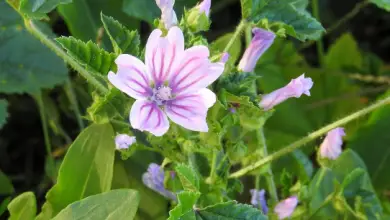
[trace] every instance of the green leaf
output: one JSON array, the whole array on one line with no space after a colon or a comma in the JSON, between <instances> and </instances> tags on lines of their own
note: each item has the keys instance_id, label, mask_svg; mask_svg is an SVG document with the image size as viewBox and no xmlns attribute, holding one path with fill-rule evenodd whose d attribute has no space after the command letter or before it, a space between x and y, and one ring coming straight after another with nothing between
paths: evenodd
<instances>
[{"instance_id":1,"label":"green leaf","mask_svg":"<svg viewBox=\"0 0 390 220\"><path fill-rule=\"evenodd\" d=\"M36 199L34 193L30 192L25 192L12 200L10 204L9 202L8 209L10 213L10 216L9 220L33 220L35 217L37 209L36 204Z\"/></svg>"},{"instance_id":2,"label":"green leaf","mask_svg":"<svg viewBox=\"0 0 390 220\"><path fill-rule=\"evenodd\" d=\"M390 120L390 106L386 106L374 111L370 116L367 122L362 126L358 130L351 138L348 143L347 147L356 151L364 161L367 166L368 171L372 179L373 184L377 190L382 190L390 188L390 176L387 175L388 171L387 167L390 167L390 150L389 145L390 141L390 137L387 132L390 127L389 123L385 123ZM383 97L389 97L390 92L387 92Z\"/></svg>"},{"instance_id":3,"label":"green leaf","mask_svg":"<svg viewBox=\"0 0 390 220\"><path fill-rule=\"evenodd\" d=\"M357 69L359 70L363 68L363 57L359 49L358 44L350 33L346 33L339 38L330 48L325 58L325 64L327 68L332 69L336 69L340 70L347 69Z\"/></svg>"},{"instance_id":4,"label":"green leaf","mask_svg":"<svg viewBox=\"0 0 390 220\"><path fill-rule=\"evenodd\" d=\"M233 43L228 52L229 54L229 58L228 62L232 64L233 64L239 59L241 55L242 45L241 38L236 38L236 39ZM211 50L217 50L215 51L223 52L224 49L228 43L232 38L234 34L235 33L229 33L220 37L214 41L211 45Z\"/></svg>"},{"instance_id":5,"label":"green leaf","mask_svg":"<svg viewBox=\"0 0 390 220\"><path fill-rule=\"evenodd\" d=\"M105 29L110 38L112 44L115 52L117 55L122 54L131 54L137 56L139 53L140 37L137 30L129 31L126 27L116 20L111 17L107 16L102 13L101 15L101 19L103 23Z\"/></svg>"},{"instance_id":6,"label":"green leaf","mask_svg":"<svg viewBox=\"0 0 390 220\"><path fill-rule=\"evenodd\" d=\"M98 36L98 33L105 33L100 30L102 28L101 18L100 14L103 13L108 16L112 16L127 27L131 29L139 29L140 22L125 14L122 10L123 0L75 0L70 4L58 6L58 10L64 19L72 35L72 36L85 42L91 40L95 42L100 42L102 47L108 50L111 49L109 37L105 34Z\"/></svg>"},{"instance_id":7,"label":"green leaf","mask_svg":"<svg viewBox=\"0 0 390 220\"><path fill-rule=\"evenodd\" d=\"M0 202L0 216L1 216L7 211L7 207L8 205L11 201L11 197L10 196L5 198Z\"/></svg>"},{"instance_id":8,"label":"green leaf","mask_svg":"<svg viewBox=\"0 0 390 220\"><path fill-rule=\"evenodd\" d=\"M239 204L235 201L230 201L228 202L222 203L207 207L203 209L196 210L196 219L199 220L216 220L214 219L223 220L239 219L252 220L264 220L269 219L261 213L260 210L253 207L249 205L243 204Z\"/></svg>"},{"instance_id":9,"label":"green leaf","mask_svg":"<svg viewBox=\"0 0 390 220\"><path fill-rule=\"evenodd\" d=\"M56 7L60 4L67 4L72 2L72 0L21 0L19 10L26 16L34 19L38 19L47 18L46 14L53 10Z\"/></svg>"},{"instance_id":10,"label":"green leaf","mask_svg":"<svg viewBox=\"0 0 390 220\"><path fill-rule=\"evenodd\" d=\"M158 8L155 0L123 0L123 11L129 15L129 16L140 19L146 21L151 24L153 24L154 20L155 19L159 18L161 13L159 8ZM179 20L183 12L185 7L188 9L195 5L195 3L198 1L194 0L175 0L175 11Z\"/></svg>"},{"instance_id":11,"label":"green leaf","mask_svg":"<svg viewBox=\"0 0 390 220\"><path fill-rule=\"evenodd\" d=\"M369 0L369 2L370 2L378 6L378 7L383 9L387 11L390 11L390 0Z\"/></svg>"},{"instance_id":12,"label":"green leaf","mask_svg":"<svg viewBox=\"0 0 390 220\"><path fill-rule=\"evenodd\" d=\"M13 186L11 182L5 174L0 170L0 195L8 195L13 193L14 191L14 190Z\"/></svg>"},{"instance_id":13,"label":"green leaf","mask_svg":"<svg viewBox=\"0 0 390 220\"><path fill-rule=\"evenodd\" d=\"M115 219L132 220L136 214L140 199L139 193L137 191L129 189L117 189L119 190L114 190L104 193L96 195L91 196L71 204L61 211L53 220L74 220L78 219L89 220L100 220Z\"/></svg>"},{"instance_id":14,"label":"green leaf","mask_svg":"<svg viewBox=\"0 0 390 220\"><path fill-rule=\"evenodd\" d=\"M0 32L0 61L0 93L35 93L39 91L43 88L52 88L56 85L64 83L67 78L67 69L64 62L38 40L29 34L23 27L23 21L20 17L5 1L0 1L0 25L2 29Z\"/></svg>"},{"instance_id":15,"label":"green leaf","mask_svg":"<svg viewBox=\"0 0 390 220\"><path fill-rule=\"evenodd\" d=\"M8 117L7 106L8 106L8 102L6 100L0 99L0 129L4 126Z\"/></svg>"},{"instance_id":16,"label":"green leaf","mask_svg":"<svg viewBox=\"0 0 390 220\"><path fill-rule=\"evenodd\" d=\"M115 58L116 58L115 54L110 53L101 48L97 45L90 41L86 43L73 37L61 37L56 39L61 45L65 49L66 49L68 54L81 64L88 70L92 70L96 73L99 73L106 76L108 72L113 69L114 63Z\"/></svg>"},{"instance_id":17,"label":"green leaf","mask_svg":"<svg viewBox=\"0 0 390 220\"><path fill-rule=\"evenodd\" d=\"M168 220L193 219L195 220L195 212L193 208L200 196L200 192L192 192L184 191L177 194L178 198L178 205L169 212L169 216Z\"/></svg>"},{"instance_id":18,"label":"green leaf","mask_svg":"<svg viewBox=\"0 0 390 220\"><path fill-rule=\"evenodd\" d=\"M286 31L286 33L304 42L306 39L315 40L321 37L322 34L325 30L320 23L307 12L302 10L303 4L297 1L283 0L268 0L264 1L254 0L243 0L245 9L243 10L243 14L247 17L256 22L266 18L268 21L282 24ZM247 9L252 5L250 10Z\"/></svg>"},{"instance_id":19,"label":"green leaf","mask_svg":"<svg viewBox=\"0 0 390 220\"><path fill-rule=\"evenodd\" d=\"M178 164L175 169L185 190L196 191L196 192L199 191L199 177L195 170L191 167L187 165L183 164Z\"/></svg>"},{"instance_id":20,"label":"green leaf","mask_svg":"<svg viewBox=\"0 0 390 220\"><path fill-rule=\"evenodd\" d=\"M114 139L115 134L110 124L93 124L83 131L77 138L70 147L63 161L59 171L57 183L49 191L46 196L47 200L40 215L41 219L49 218L54 216L69 204L92 195L107 192L111 187L113 171L114 154L115 150Z\"/></svg>"}]
</instances>

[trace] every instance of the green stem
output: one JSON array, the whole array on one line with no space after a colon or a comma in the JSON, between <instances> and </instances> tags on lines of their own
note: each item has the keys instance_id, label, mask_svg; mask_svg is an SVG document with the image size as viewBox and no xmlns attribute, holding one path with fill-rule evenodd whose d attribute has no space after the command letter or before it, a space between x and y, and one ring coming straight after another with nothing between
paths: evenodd
<instances>
[{"instance_id":1,"label":"green stem","mask_svg":"<svg viewBox=\"0 0 390 220\"><path fill-rule=\"evenodd\" d=\"M35 25L32 20L25 19L25 26L28 31L34 36L42 42L42 43L53 51L80 74L83 77L97 89L100 93L104 94L108 93L108 89L100 82L85 69L71 57L60 47L46 35L36 26Z\"/></svg>"},{"instance_id":2,"label":"green stem","mask_svg":"<svg viewBox=\"0 0 390 220\"><path fill-rule=\"evenodd\" d=\"M44 134L44 140L47 156L50 169L48 170L54 170L55 165L54 160L52 156L52 150L49 133L48 131L48 127L45 109L44 104L42 97L42 93L41 91L32 97L36 98L35 99L37 103L40 115L41 122L42 126L43 136Z\"/></svg>"},{"instance_id":3,"label":"green stem","mask_svg":"<svg viewBox=\"0 0 390 220\"><path fill-rule=\"evenodd\" d=\"M265 175L266 183L267 181L268 190L270 194L272 204L276 204L278 202L278 198L276 186L271 166L271 164L266 171L268 173ZM263 152L265 158L266 157L268 156L268 151L264 134L264 130L265 129L261 128L255 132L259 143L263 148Z\"/></svg>"},{"instance_id":4,"label":"green stem","mask_svg":"<svg viewBox=\"0 0 390 220\"><path fill-rule=\"evenodd\" d=\"M332 26L328 28L322 37L328 35L334 31L338 29L338 28L346 23L354 17L364 8L370 4L370 2L368 1L364 1L355 5L355 7L349 12L339 20L335 22ZM297 50L302 50L312 45L317 41L309 41L305 43Z\"/></svg>"},{"instance_id":5,"label":"green stem","mask_svg":"<svg viewBox=\"0 0 390 220\"><path fill-rule=\"evenodd\" d=\"M78 103L77 98L74 91L73 86L69 78L68 78L64 87L65 88L65 92L69 100L76 117L76 118L80 131L84 129L85 127L83 120L82 120L80 111Z\"/></svg>"},{"instance_id":6,"label":"green stem","mask_svg":"<svg viewBox=\"0 0 390 220\"><path fill-rule=\"evenodd\" d=\"M324 62L324 56L325 58L324 52L324 48L323 43L321 38L316 41L317 48L317 52L320 65L323 66ZM315 18L319 21L320 21L320 17L319 8L318 0L312 0L312 11Z\"/></svg>"},{"instance_id":7,"label":"green stem","mask_svg":"<svg viewBox=\"0 0 390 220\"><path fill-rule=\"evenodd\" d=\"M352 114L330 124L318 130L299 140L264 158L251 165L244 168L230 175L229 178L237 178L242 176L271 162L272 161L277 159L288 154L310 142L323 135L329 131L335 128L346 124L373 111L376 109L384 106L390 104L390 97L386 97L386 98L379 101L367 107Z\"/></svg>"},{"instance_id":8,"label":"green stem","mask_svg":"<svg viewBox=\"0 0 390 220\"><path fill-rule=\"evenodd\" d=\"M223 52L228 52L234 43L237 37L239 37L241 33L244 29L246 25L246 21L244 20L242 20L237 27L235 32L234 33L232 37L224 49Z\"/></svg>"}]
</instances>

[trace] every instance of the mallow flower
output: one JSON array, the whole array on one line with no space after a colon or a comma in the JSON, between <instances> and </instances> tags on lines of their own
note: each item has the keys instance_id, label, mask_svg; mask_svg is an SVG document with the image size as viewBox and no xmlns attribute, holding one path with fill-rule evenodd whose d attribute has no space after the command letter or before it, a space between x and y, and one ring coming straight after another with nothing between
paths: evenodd
<instances>
[{"instance_id":1,"label":"mallow flower","mask_svg":"<svg viewBox=\"0 0 390 220\"><path fill-rule=\"evenodd\" d=\"M335 160L342 152L342 146L343 142L342 137L346 135L344 131L344 128L338 127L328 132L327 135L324 140L320 146L320 156L324 158L329 158L327 159Z\"/></svg>"},{"instance_id":2,"label":"mallow flower","mask_svg":"<svg viewBox=\"0 0 390 220\"><path fill-rule=\"evenodd\" d=\"M160 8L161 12L161 19L163 22L166 29L168 29L176 25L178 21L177 22L177 17L173 7L174 5L174 0L156 0L156 3L159 8Z\"/></svg>"},{"instance_id":3,"label":"mallow flower","mask_svg":"<svg viewBox=\"0 0 390 220\"><path fill-rule=\"evenodd\" d=\"M211 4L211 0L204 0L197 6L198 8L200 13L204 12L206 15L208 17L210 13Z\"/></svg>"},{"instance_id":4,"label":"mallow flower","mask_svg":"<svg viewBox=\"0 0 390 220\"><path fill-rule=\"evenodd\" d=\"M250 191L251 195L251 204L256 207L260 207L263 213L263 214L267 215L268 211L268 208L265 197L265 191L264 189L260 190L255 189L251 189Z\"/></svg>"},{"instance_id":5,"label":"mallow flower","mask_svg":"<svg viewBox=\"0 0 390 220\"><path fill-rule=\"evenodd\" d=\"M239 63L238 69L244 72L252 72L255 68L257 62L262 55L272 44L275 38L275 34L272 32L259 28L254 28L252 31L254 35L252 40L249 46L244 53L243 57L242 58Z\"/></svg>"},{"instance_id":6,"label":"mallow flower","mask_svg":"<svg viewBox=\"0 0 390 220\"><path fill-rule=\"evenodd\" d=\"M117 73L109 72L108 77L109 81L116 87L128 95L136 99L130 111L130 122L132 127L141 131L148 131L156 136L161 136L167 132L169 128L169 124L168 117L174 122L189 130L204 132L208 132L208 126L206 121L207 111L216 101L216 96L212 91L206 88L218 78L222 73L224 69L224 62L211 63L209 59L209 49L205 46L194 46L188 49L184 50L184 39L182 31L177 27L172 27L168 32L167 36L161 38L162 32L157 29L152 32L146 44L145 57L145 64L140 60L134 56L125 54L119 55L115 62L118 68Z\"/></svg>"},{"instance_id":7,"label":"mallow flower","mask_svg":"<svg viewBox=\"0 0 390 220\"><path fill-rule=\"evenodd\" d=\"M310 90L313 86L313 82L311 78L305 78L304 74L303 74L297 78L292 80L289 84L284 87L281 88L270 93L262 96L262 99L259 105L265 110L268 110L281 103L287 99L293 97L298 98L303 94L307 94L305 95L310 96Z\"/></svg>"},{"instance_id":8,"label":"mallow flower","mask_svg":"<svg viewBox=\"0 0 390 220\"><path fill-rule=\"evenodd\" d=\"M127 135L128 134L120 134L115 137L115 141L116 149L119 150L126 149L130 147L130 146L136 142L136 137Z\"/></svg>"},{"instance_id":9,"label":"mallow flower","mask_svg":"<svg viewBox=\"0 0 390 220\"><path fill-rule=\"evenodd\" d=\"M284 219L290 217L293 213L298 203L298 199L296 196L292 196L280 202L275 206L274 211L277 215L279 219Z\"/></svg>"},{"instance_id":10,"label":"mallow flower","mask_svg":"<svg viewBox=\"0 0 390 220\"><path fill-rule=\"evenodd\" d=\"M162 168L158 165L154 163L151 163L148 168L147 172L143 174L142 179L143 183L149 188L160 194L165 197L172 200L176 200L176 198L175 194L168 190L164 188L164 172Z\"/></svg>"}]
</instances>

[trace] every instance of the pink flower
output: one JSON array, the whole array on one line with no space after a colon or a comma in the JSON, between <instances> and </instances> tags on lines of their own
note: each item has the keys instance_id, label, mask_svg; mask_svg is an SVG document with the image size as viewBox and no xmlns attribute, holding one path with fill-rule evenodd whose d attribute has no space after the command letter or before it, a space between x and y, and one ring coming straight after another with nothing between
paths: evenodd
<instances>
[{"instance_id":1,"label":"pink flower","mask_svg":"<svg viewBox=\"0 0 390 220\"><path fill-rule=\"evenodd\" d=\"M330 159L335 160L342 152L342 146L343 142L342 137L346 135L344 131L344 128L338 127L328 132L327 136L326 137L320 146L320 155L321 157Z\"/></svg>"},{"instance_id":2,"label":"pink flower","mask_svg":"<svg viewBox=\"0 0 390 220\"><path fill-rule=\"evenodd\" d=\"M207 15L205 16L209 16L211 5L211 0L203 0L198 6L199 12L201 13L203 12Z\"/></svg>"},{"instance_id":3,"label":"pink flower","mask_svg":"<svg viewBox=\"0 0 390 220\"><path fill-rule=\"evenodd\" d=\"M305 95L310 96L310 91L309 91L312 87L313 86L313 82L311 78L305 78L303 73L302 75L297 78L292 80L288 85L272 92L268 94L262 96L262 101L261 99L260 105L264 110L268 110L279 104L287 99L293 97L298 98L303 94L307 94Z\"/></svg>"},{"instance_id":4,"label":"pink flower","mask_svg":"<svg viewBox=\"0 0 390 220\"><path fill-rule=\"evenodd\" d=\"M166 29L168 29L176 25L177 23L177 17L175 12L173 8L174 4L174 0L156 0L156 3L160 9L162 13L161 15L161 19L163 22Z\"/></svg>"},{"instance_id":5,"label":"pink flower","mask_svg":"<svg viewBox=\"0 0 390 220\"><path fill-rule=\"evenodd\" d=\"M254 35L254 36L249 46L246 50L239 64L238 69L243 71L246 72L252 72L255 68L256 64L258 60L261 56L272 44L275 38L275 34L273 32L267 31L263 29L258 28L254 28L252 31Z\"/></svg>"},{"instance_id":6,"label":"pink flower","mask_svg":"<svg viewBox=\"0 0 390 220\"><path fill-rule=\"evenodd\" d=\"M216 96L212 91L206 88L218 78L222 73L224 69L224 63L220 62L216 63L211 63L209 59L209 51L207 47L203 46L195 46L185 50L183 32L177 27L172 27L166 37L161 37L162 32L157 29L152 32L147 42L145 54L145 64L137 58L133 56L125 54L120 55L115 61L118 67L118 73L109 72L108 77L109 81L116 87L130 96L136 99L130 111L130 122L133 128L143 131L148 131L157 136L161 136L167 132L169 128L168 116L174 122L182 126L187 129L196 131L207 132L209 127L206 122L207 110L216 102Z\"/></svg>"},{"instance_id":7,"label":"pink flower","mask_svg":"<svg viewBox=\"0 0 390 220\"><path fill-rule=\"evenodd\" d=\"M278 203L275 207L274 211L278 216L279 219L284 219L290 217L293 213L298 203L298 199L296 196L292 196Z\"/></svg>"},{"instance_id":8,"label":"pink flower","mask_svg":"<svg viewBox=\"0 0 390 220\"><path fill-rule=\"evenodd\" d=\"M132 136L129 136L125 134L118 134L115 139L116 149L119 150L126 149L133 144L136 143L136 137Z\"/></svg>"}]
</instances>

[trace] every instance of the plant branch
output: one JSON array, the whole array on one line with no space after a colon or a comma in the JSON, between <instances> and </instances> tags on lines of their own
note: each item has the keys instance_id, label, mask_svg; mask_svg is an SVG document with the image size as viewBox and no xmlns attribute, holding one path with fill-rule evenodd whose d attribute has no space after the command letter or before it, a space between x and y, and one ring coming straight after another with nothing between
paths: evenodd
<instances>
[{"instance_id":1,"label":"plant branch","mask_svg":"<svg viewBox=\"0 0 390 220\"><path fill-rule=\"evenodd\" d=\"M228 52L234 43L235 39L239 37L241 33L244 29L246 25L246 21L245 20L241 20L241 21L237 27L232 37L224 49L223 52Z\"/></svg>"},{"instance_id":2,"label":"plant branch","mask_svg":"<svg viewBox=\"0 0 390 220\"><path fill-rule=\"evenodd\" d=\"M389 96L367 107L352 114L330 124L320 129L297 141L266 157L249 166L245 167L230 175L229 178L237 178L242 176L271 162L294 151L295 150L304 146L308 143L323 135L329 131L337 127L344 125L377 109L386 105L390 104L390 96Z\"/></svg>"},{"instance_id":3,"label":"plant branch","mask_svg":"<svg viewBox=\"0 0 390 220\"><path fill-rule=\"evenodd\" d=\"M322 37L328 35L346 23L354 17L364 8L370 4L370 2L366 0L355 5L355 7L343 17L339 20L334 23L331 27L329 27L323 35ZM317 41L309 41L305 43L297 50L302 50L312 45Z\"/></svg>"},{"instance_id":4,"label":"plant branch","mask_svg":"<svg viewBox=\"0 0 390 220\"><path fill-rule=\"evenodd\" d=\"M101 93L104 94L108 93L108 89L100 82L85 69L71 57L61 48L52 40L46 35L34 24L32 20L25 19L25 26L28 31L34 36L42 42L42 43L53 51L67 63L78 72Z\"/></svg>"},{"instance_id":5,"label":"plant branch","mask_svg":"<svg viewBox=\"0 0 390 220\"><path fill-rule=\"evenodd\" d=\"M68 78L64 86L65 92L69 100L71 106L75 114L76 118L80 131L81 132L85 127L84 123L82 119L78 103L77 98L74 91L73 86L70 79Z\"/></svg>"},{"instance_id":6,"label":"plant branch","mask_svg":"<svg viewBox=\"0 0 390 220\"><path fill-rule=\"evenodd\" d=\"M321 66L323 66L324 62L325 55L324 54L324 48L323 43L321 38L316 41L317 49L318 59ZM320 22L320 20L319 5L318 0L312 0L312 11L315 18Z\"/></svg>"}]
</instances>

